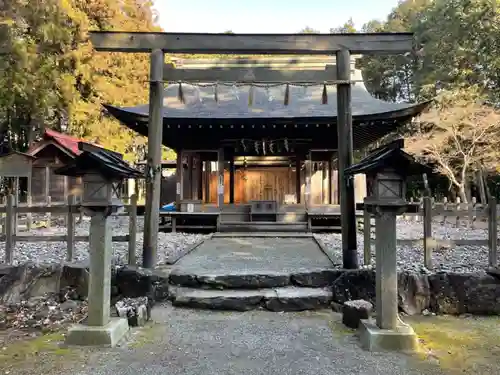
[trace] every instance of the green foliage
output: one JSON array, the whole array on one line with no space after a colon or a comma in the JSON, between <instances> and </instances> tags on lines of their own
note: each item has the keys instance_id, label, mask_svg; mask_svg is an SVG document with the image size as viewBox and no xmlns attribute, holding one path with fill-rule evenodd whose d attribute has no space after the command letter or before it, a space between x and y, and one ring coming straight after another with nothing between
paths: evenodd
<instances>
[{"instance_id":1,"label":"green foliage","mask_svg":"<svg viewBox=\"0 0 500 375\"><path fill-rule=\"evenodd\" d=\"M46 127L78 136L125 154L126 160L133 161L135 152L146 141L112 119L103 115L102 104L131 105L147 102L148 90L149 58L143 54L95 53L88 40L88 30L159 31L155 24L151 1L141 0L53 0L40 1L10 0L4 13L6 17L13 20L10 41L11 53L0 57L0 124L2 132L7 134L12 147L23 150L31 139Z\"/></svg>"},{"instance_id":2,"label":"green foliage","mask_svg":"<svg viewBox=\"0 0 500 375\"><path fill-rule=\"evenodd\" d=\"M315 34L319 33L319 31L311 27L307 26L306 27L298 32L301 34Z\"/></svg>"},{"instance_id":3,"label":"green foliage","mask_svg":"<svg viewBox=\"0 0 500 375\"><path fill-rule=\"evenodd\" d=\"M496 0L404 0L389 15L385 22L372 21L363 26L362 32L414 32L417 49L416 53L396 56L384 56L364 57L360 64L369 90L379 98L392 101L403 100L415 101L428 99L437 95L441 89L452 90L475 86L493 100L497 102L500 98L500 89L497 83L500 77L500 11Z\"/></svg>"},{"instance_id":4,"label":"green foliage","mask_svg":"<svg viewBox=\"0 0 500 375\"><path fill-rule=\"evenodd\" d=\"M493 98L498 99L500 95L500 90L497 85L500 74L500 30L499 26L500 16L500 11L493 0L459 0L449 1L441 0L434 2L432 7L428 8L423 19L417 24L416 31L419 41L423 46L422 66L428 70L426 79L422 79L421 85L429 84L433 81L439 82L440 86L448 89L462 87L477 86Z\"/></svg>"},{"instance_id":5,"label":"green foliage","mask_svg":"<svg viewBox=\"0 0 500 375\"><path fill-rule=\"evenodd\" d=\"M357 31L355 27L353 19L352 20L352 16L348 21L341 26L340 27L330 28L330 33L333 34L353 33L356 33Z\"/></svg>"},{"instance_id":6,"label":"green foliage","mask_svg":"<svg viewBox=\"0 0 500 375\"><path fill-rule=\"evenodd\" d=\"M471 173L480 164L497 174L498 154L496 147L500 133L499 113L493 106L500 104L500 9L498 0L405 0L399 2L384 22L373 20L364 25L359 32L414 32L416 47L414 52L403 55L389 56L364 56L358 63L358 68L362 70L366 87L375 97L388 101L423 101L436 98L435 106L423 116L419 124L426 123L426 127L412 126L402 132L408 139L407 145L413 153L433 163L441 174L445 175L458 194L464 199ZM330 31L334 32L357 32L351 19L344 25Z\"/></svg>"}]
</instances>

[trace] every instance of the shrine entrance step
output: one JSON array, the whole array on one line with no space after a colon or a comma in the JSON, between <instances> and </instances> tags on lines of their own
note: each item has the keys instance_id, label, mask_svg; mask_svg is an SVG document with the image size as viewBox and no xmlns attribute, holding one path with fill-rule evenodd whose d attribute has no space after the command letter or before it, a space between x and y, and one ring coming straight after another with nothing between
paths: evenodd
<instances>
[{"instance_id":1,"label":"shrine entrance step","mask_svg":"<svg viewBox=\"0 0 500 375\"><path fill-rule=\"evenodd\" d=\"M171 294L171 298L174 305L188 307L217 310L247 311L262 308L272 311L280 312L285 311L297 311L312 310L328 308L332 301L332 291L327 288L285 287L270 289L272 288L253 290L208 290L191 288L173 287Z\"/></svg>"},{"instance_id":2,"label":"shrine entrance step","mask_svg":"<svg viewBox=\"0 0 500 375\"><path fill-rule=\"evenodd\" d=\"M254 238L249 234L243 234L239 237L237 233L226 234L220 233L205 242L174 265L170 274L170 299L174 305L199 308L233 310L242 311L263 308L273 311L295 311L325 308L330 305L332 298L330 286L340 273L340 266L333 263L313 237L305 234L289 234L257 233Z\"/></svg>"},{"instance_id":3,"label":"shrine entrance step","mask_svg":"<svg viewBox=\"0 0 500 375\"><path fill-rule=\"evenodd\" d=\"M222 221L219 226L219 231L222 232L303 232L308 232L308 227L307 222L266 222L262 221L258 222L228 221Z\"/></svg>"}]
</instances>

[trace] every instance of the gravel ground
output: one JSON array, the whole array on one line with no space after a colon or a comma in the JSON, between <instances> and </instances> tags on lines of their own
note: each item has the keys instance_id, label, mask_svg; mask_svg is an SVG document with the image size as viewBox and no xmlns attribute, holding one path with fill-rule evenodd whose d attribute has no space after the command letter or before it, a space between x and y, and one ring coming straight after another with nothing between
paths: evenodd
<instances>
[{"instance_id":1,"label":"gravel ground","mask_svg":"<svg viewBox=\"0 0 500 375\"><path fill-rule=\"evenodd\" d=\"M488 247L475 245L442 247L432 253L433 269L429 271L423 267L423 243L411 245L398 244L398 269L421 272L439 271L456 272L483 272L488 266ZM458 227L455 222L443 222L435 220L432 227L433 235L436 240L485 240L488 236L487 230L482 228L472 229L464 222ZM411 220L397 219L397 238L403 240L419 240L423 238L423 223ZM316 234L317 238L321 239L327 248L335 258L341 261L341 234ZM363 259L363 234L358 236L358 252L361 263ZM374 241L372 241L372 266L375 266L375 252Z\"/></svg>"},{"instance_id":2,"label":"gravel ground","mask_svg":"<svg viewBox=\"0 0 500 375\"><path fill-rule=\"evenodd\" d=\"M15 247L14 264L21 264L27 262L52 263L59 263L65 259L66 251L66 242L18 242ZM175 258L184 251L191 245L202 239L205 235L178 233L160 233L158 235L158 254L159 264L165 264L170 258ZM127 262L128 250L128 242L113 242L113 264L124 264ZM48 236L61 235L66 235L66 227L61 225L54 227L42 229L35 229L29 232L23 231L18 235ZM113 225L113 235L128 235L129 217L119 216L111 218ZM138 217L136 257L139 263L142 262L143 229L144 225L143 217ZM78 262L85 262L88 258L88 242L77 242L75 245L74 260ZM83 236L89 234L90 222L90 218L85 217L81 223L77 224L76 231L76 236ZM5 243L0 243L0 259L3 260L5 252Z\"/></svg>"},{"instance_id":3,"label":"gravel ground","mask_svg":"<svg viewBox=\"0 0 500 375\"><path fill-rule=\"evenodd\" d=\"M340 322L340 316L329 311L279 314L260 311L244 312L218 312L185 310L166 306L153 309L154 324L147 328L133 331L133 339L126 345L112 349L102 349L91 351L74 347L70 353L58 357L54 354L42 354L28 357L23 361L18 359L0 362L0 372L22 375L60 374L89 375L133 375L137 374L152 375L205 375L209 374L246 375L268 374L283 375L287 374L302 375L316 374L371 375L442 375L438 367L416 358L396 353L372 353L362 350L352 331L345 329Z\"/></svg>"},{"instance_id":4,"label":"gravel ground","mask_svg":"<svg viewBox=\"0 0 500 375\"><path fill-rule=\"evenodd\" d=\"M398 266L400 270L409 270L422 272L437 271L472 272L482 272L488 266L488 250L487 246L470 245L466 246L454 246L450 248L443 247L433 252L433 270L426 270L423 266L423 244L407 245L398 245ZM58 263L64 259L66 251L66 242L37 242L25 243L19 242L16 246L14 263L23 263L29 261L44 263ZM487 231L482 223L478 223L477 229L471 229L466 222L457 227L455 220L444 223L436 219L433 224L433 234L436 239L447 240L468 240L487 239ZM202 239L204 235L180 233L158 233L159 248L159 264L163 264L169 259L176 257L184 251L192 244ZM412 220L398 219L397 227L398 239L406 240L411 239L420 240L423 236L423 223ZM333 255L341 263L341 234L317 234ZM122 264L127 262L128 243L124 242L119 243L115 242L113 246L114 256L113 260L115 264ZM113 217L113 235L123 235L128 234L128 217ZM37 236L50 235L65 235L65 226L54 226L49 229L34 229L28 234ZM76 242L75 261L86 261L88 257L88 243ZM143 220L141 216L138 220L137 249L137 258L140 263L142 257L143 225ZM77 225L76 235L89 235L89 218L84 218L83 222ZM363 260L363 236L361 232L358 236L358 248L360 260ZM0 259L4 258L4 243L0 247ZM374 246L372 246L372 264L375 260ZM21 232L23 236L29 233Z\"/></svg>"}]
</instances>

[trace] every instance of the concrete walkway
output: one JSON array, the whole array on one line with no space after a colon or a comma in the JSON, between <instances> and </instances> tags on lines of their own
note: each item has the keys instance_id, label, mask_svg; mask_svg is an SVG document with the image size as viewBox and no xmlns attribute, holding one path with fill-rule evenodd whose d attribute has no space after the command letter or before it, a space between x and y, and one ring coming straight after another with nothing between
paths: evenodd
<instances>
[{"instance_id":1,"label":"concrete walkway","mask_svg":"<svg viewBox=\"0 0 500 375\"><path fill-rule=\"evenodd\" d=\"M437 369L412 357L395 353L375 354L361 350L352 331L345 330L339 322L339 316L329 311L278 314L264 311L234 312L193 311L166 306L153 309L154 323L149 327L134 330L128 343L117 348L96 350L72 349L71 355L48 357L41 355L30 358L30 369L26 372L13 368L10 373L37 375L71 374L76 375L214 375L218 374L245 375L263 374L282 375L336 375L441 375ZM45 359L40 364L40 357Z\"/></svg>"},{"instance_id":2,"label":"concrete walkway","mask_svg":"<svg viewBox=\"0 0 500 375\"><path fill-rule=\"evenodd\" d=\"M312 237L284 237L250 238L242 236L236 237L215 237L205 242L193 251L178 261L172 269L173 273L196 274L204 274L245 273L249 274L276 273L290 274L319 269L333 269L334 265Z\"/></svg>"}]
</instances>

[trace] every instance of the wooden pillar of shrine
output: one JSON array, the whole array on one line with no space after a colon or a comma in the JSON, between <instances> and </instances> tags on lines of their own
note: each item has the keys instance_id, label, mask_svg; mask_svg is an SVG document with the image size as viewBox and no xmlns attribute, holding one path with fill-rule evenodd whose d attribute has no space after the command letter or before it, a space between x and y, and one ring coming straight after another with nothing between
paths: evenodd
<instances>
[{"instance_id":1,"label":"wooden pillar of shrine","mask_svg":"<svg viewBox=\"0 0 500 375\"><path fill-rule=\"evenodd\" d=\"M328 204L333 204L334 202L334 198L333 194L334 194L333 184L334 164L333 160L333 156L331 156L328 161Z\"/></svg>"},{"instance_id":2,"label":"wooden pillar of shrine","mask_svg":"<svg viewBox=\"0 0 500 375\"><path fill-rule=\"evenodd\" d=\"M205 163L205 201L206 203L210 203L210 188L211 176L212 172L211 171L212 161L210 160L206 160Z\"/></svg>"},{"instance_id":3,"label":"wooden pillar of shrine","mask_svg":"<svg viewBox=\"0 0 500 375\"><path fill-rule=\"evenodd\" d=\"M196 166L197 184L197 199L199 200L203 200L203 160L201 159L201 155L198 155Z\"/></svg>"},{"instance_id":4,"label":"wooden pillar of shrine","mask_svg":"<svg viewBox=\"0 0 500 375\"><path fill-rule=\"evenodd\" d=\"M338 158L337 156L336 169L334 175L334 182L336 185L336 192L334 196L336 200L336 204L340 205L340 201L341 187L339 177L339 163Z\"/></svg>"},{"instance_id":5,"label":"wooden pillar of shrine","mask_svg":"<svg viewBox=\"0 0 500 375\"><path fill-rule=\"evenodd\" d=\"M44 175L45 173L44 182L44 203L49 204L50 191L51 179L51 175L50 168L47 164L44 169Z\"/></svg>"},{"instance_id":6,"label":"wooden pillar of shrine","mask_svg":"<svg viewBox=\"0 0 500 375\"><path fill-rule=\"evenodd\" d=\"M188 199L195 199L197 191L195 183L196 183L194 170L195 160L194 153L190 152L187 159L188 161L188 188L189 194Z\"/></svg>"},{"instance_id":7,"label":"wooden pillar of shrine","mask_svg":"<svg viewBox=\"0 0 500 375\"><path fill-rule=\"evenodd\" d=\"M229 162L229 203L234 204L235 198L235 170L234 155L231 155Z\"/></svg>"},{"instance_id":8,"label":"wooden pillar of shrine","mask_svg":"<svg viewBox=\"0 0 500 375\"><path fill-rule=\"evenodd\" d=\"M311 154L310 152L307 159L305 162L305 188L304 197L306 208L310 208L312 202L311 195L312 197L311 190L311 185L312 167L313 167L311 158Z\"/></svg>"},{"instance_id":9,"label":"wooden pillar of shrine","mask_svg":"<svg viewBox=\"0 0 500 375\"><path fill-rule=\"evenodd\" d=\"M182 150L178 150L177 152L176 175L176 207L180 212L180 204L183 199L184 199L183 195L184 189L184 181L183 174L184 176L183 159L183 154L184 154Z\"/></svg>"},{"instance_id":10,"label":"wooden pillar of shrine","mask_svg":"<svg viewBox=\"0 0 500 375\"><path fill-rule=\"evenodd\" d=\"M217 182L217 205L221 210L224 204L224 166L225 162L224 155L224 150L225 149L221 148L218 151L218 169L217 173L218 177Z\"/></svg>"},{"instance_id":11,"label":"wooden pillar of shrine","mask_svg":"<svg viewBox=\"0 0 500 375\"><path fill-rule=\"evenodd\" d=\"M295 159L296 177L295 185L296 197L296 203L299 204L301 203L301 159L299 155L297 154Z\"/></svg>"},{"instance_id":12,"label":"wooden pillar of shrine","mask_svg":"<svg viewBox=\"0 0 500 375\"><path fill-rule=\"evenodd\" d=\"M321 193L322 204L328 204L329 202L329 192L328 188L329 174L328 162L326 161L322 161L322 195Z\"/></svg>"}]
</instances>

